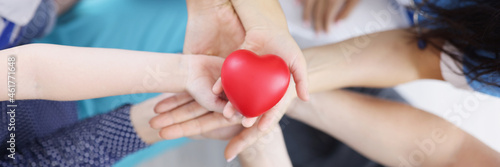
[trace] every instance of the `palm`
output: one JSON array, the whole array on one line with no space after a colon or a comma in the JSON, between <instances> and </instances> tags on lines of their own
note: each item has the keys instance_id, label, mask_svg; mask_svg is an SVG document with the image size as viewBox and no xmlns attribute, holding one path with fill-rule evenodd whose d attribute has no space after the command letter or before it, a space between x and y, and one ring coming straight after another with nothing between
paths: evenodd
<instances>
[{"instance_id":1,"label":"palm","mask_svg":"<svg viewBox=\"0 0 500 167\"><path fill-rule=\"evenodd\" d=\"M186 31L184 49L184 53L189 54L201 54L225 57L238 48L243 42L245 35L244 29L230 2L228 2L201 10L189 11L189 16Z\"/></svg>"}]
</instances>

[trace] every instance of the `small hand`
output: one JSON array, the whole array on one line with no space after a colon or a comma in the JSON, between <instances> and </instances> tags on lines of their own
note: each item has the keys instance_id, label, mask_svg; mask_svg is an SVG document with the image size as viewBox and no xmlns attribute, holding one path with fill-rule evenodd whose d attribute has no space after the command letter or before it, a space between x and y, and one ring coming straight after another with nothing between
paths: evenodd
<instances>
[{"instance_id":1,"label":"small hand","mask_svg":"<svg viewBox=\"0 0 500 167\"><path fill-rule=\"evenodd\" d=\"M239 124L240 120L236 118L232 119L226 119L221 113L213 112L207 110L196 102L188 93L180 93L162 100L155 106L154 111L158 114L150 120L150 126L155 129L160 129L159 135L164 139L174 139L182 137L193 137L200 136L215 139L226 140L233 137L243 129Z\"/></svg>"},{"instance_id":2,"label":"small hand","mask_svg":"<svg viewBox=\"0 0 500 167\"><path fill-rule=\"evenodd\" d=\"M231 140L226 148L225 154L227 159L230 159L234 157L250 146L255 142L261 137L264 136L270 132L272 125L276 125L283 116L287 110L290 104L296 96L294 89L292 89L295 85L293 81L291 81L288 89L284 96L275 106L261 116L253 118L248 118L244 117L242 120L242 125L249 128L245 129ZM240 119L234 116L237 112L230 102L228 102L224 109L223 113L226 119ZM222 87L221 82L218 81L214 86L214 93L218 94L222 93ZM257 126L253 126L253 124L258 121Z\"/></svg>"},{"instance_id":3,"label":"small hand","mask_svg":"<svg viewBox=\"0 0 500 167\"><path fill-rule=\"evenodd\" d=\"M314 21L314 28L317 33L322 32L320 31L328 32L332 22L337 22L347 17L359 2L359 0L298 0L303 4L304 8L303 12L303 16L304 24L311 25L311 20Z\"/></svg>"},{"instance_id":4,"label":"small hand","mask_svg":"<svg viewBox=\"0 0 500 167\"><path fill-rule=\"evenodd\" d=\"M245 32L243 27L229 0L206 0L202 1L188 1L188 19L184 47L184 54L196 54L213 55L223 57L227 57L232 52L238 49L239 46L243 43Z\"/></svg>"},{"instance_id":5,"label":"small hand","mask_svg":"<svg viewBox=\"0 0 500 167\"><path fill-rule=\"evenodd\" d=\"M220 77L220 73L222 65L224 59L219 57L212 56L194 55L187 55L184 60L187 61L188 77L186 81L186 90L193 98L197 102L202 106L211 111L222 111L227 102L224 98L217 95L212 92L212 87L216 81L216 79Z\"/></svg>"}]
</instances>

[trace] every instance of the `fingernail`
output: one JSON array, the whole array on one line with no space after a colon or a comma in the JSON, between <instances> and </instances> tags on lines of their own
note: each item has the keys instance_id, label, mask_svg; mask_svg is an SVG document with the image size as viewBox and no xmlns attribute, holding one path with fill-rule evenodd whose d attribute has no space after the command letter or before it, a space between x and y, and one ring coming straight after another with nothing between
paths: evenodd
<instances>
[{"instance_id":1,"label":"fingernail","mask_svg":"<svg viewBox=\"0 0 500 167\"><path fill-rule=\"evenodd\" d=\"M303 27L306 28L310 28L311 26L311 22L307 20L303 21Z\"/></svg>"},{"instance_id":2,"label":"fingernail","mask_svg":"<svg viewBox=\"0 0 500 167\"><path fill-rule=\"evenodd\" d=\"M228 163L232 161L236 158L236 156L232 156L234 157L227 159L227 161Z\"/></svg>"}]
</instances>

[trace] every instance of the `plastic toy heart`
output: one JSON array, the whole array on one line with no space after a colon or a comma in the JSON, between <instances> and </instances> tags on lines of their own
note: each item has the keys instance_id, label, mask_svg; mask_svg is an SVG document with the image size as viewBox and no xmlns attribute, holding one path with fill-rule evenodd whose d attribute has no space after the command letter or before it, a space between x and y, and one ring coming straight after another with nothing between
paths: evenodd
<instances>
[{"instance_id":1,"label":"plastic toy heart","mask_svg":"<svg viewBox=\"0 0 500 167\"><path fill-rule=\"evenodd\" d=\"M290 73L287 64L279 57L275 55L267 55L259 56L252 52L247 50L237 50L229 55L225 60L222 67L221 74L222 85L225 93L229 100L240 113L246 117L255 117L259 116L270 109L278 103L285 94L289 84L290 78Z\"/></svg>"}]
</instances>

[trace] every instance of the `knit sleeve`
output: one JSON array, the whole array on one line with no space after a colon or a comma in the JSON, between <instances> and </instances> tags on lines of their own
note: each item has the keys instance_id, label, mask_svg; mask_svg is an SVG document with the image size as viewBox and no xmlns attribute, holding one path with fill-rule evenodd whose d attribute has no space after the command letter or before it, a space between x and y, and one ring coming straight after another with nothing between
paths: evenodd
<instances>
[{"instance_id":1,"label":"knit sleeve","mask_svg":"<svg viewBox=\"0 0 500 167\"><path fill-rule=\"evenodd\" d=\"M13 159L5 155L0 159L0 166L110 166L127 155L147 146L136 133L130 121L130 105L125 105L111 112L84 120L71 126L64 128L50 135L32 140L25 147L17 148Z\"/></svg>"}]
</instances>

